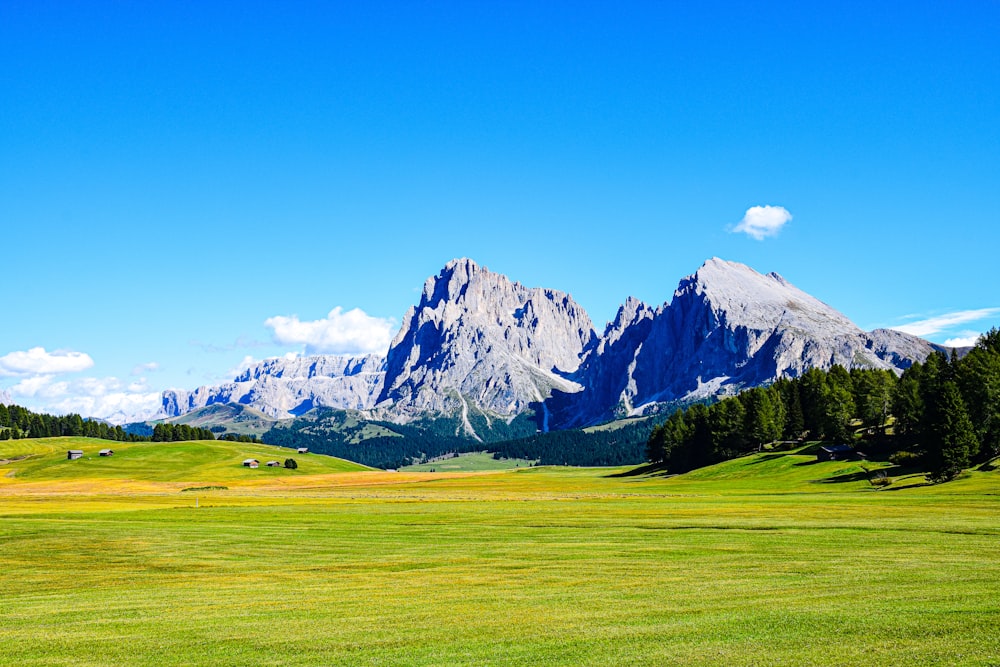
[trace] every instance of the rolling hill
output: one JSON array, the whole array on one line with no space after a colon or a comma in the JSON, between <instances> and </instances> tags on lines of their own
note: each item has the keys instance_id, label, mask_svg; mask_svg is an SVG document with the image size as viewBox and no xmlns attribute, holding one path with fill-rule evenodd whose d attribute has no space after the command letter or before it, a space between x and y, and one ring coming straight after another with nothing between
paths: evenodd
<instances>
[{"instance_id":1,"label":"rolling hill","mask_svg":"<svg viewBox=\"0 0 1000 667\"><path fill-rule=\"evenodd\" d=\"M0 485L16 481L100 480L104 479L137 480L156 482L187 482L226 483L275 478L371 470L365 466L333 457L313 453L299 454L287 448L260 444L219 441L151 442L128 443L76 437L49 438L0 441ZM295 458L297 469L267 468L265 462L273 460L284 462L285 458ZM85 456L76 460L67 460L67 450L81 449ZM256 458L262 467L254 469L243 467L242 460ZM114 456L100 457L99 451L105 448L114 449Z\"/></svg>"}]
</instances>

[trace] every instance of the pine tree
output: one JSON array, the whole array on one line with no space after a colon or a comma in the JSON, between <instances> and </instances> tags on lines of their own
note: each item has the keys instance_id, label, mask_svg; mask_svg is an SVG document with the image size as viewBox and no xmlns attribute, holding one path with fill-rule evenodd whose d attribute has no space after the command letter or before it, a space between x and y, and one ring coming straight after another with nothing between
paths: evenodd
<instances>
[{"instance_id":1,"label":"pine tree","mask_svg":"<svg viewBox=\"0 0 1000 667\"><path fill-rule=\"evenodd\" d=\"M935 414L931 426L927 443L927 458L930 480L937 482L947 481L957 476L962 470L970 465L972 457L978 452L979 444L957 385L952 379L942 382L935 406Z\"/></svg>"},{"instance_id":2,"label":"pine tree","mask_svg":"<svg viewBox=\"0 0 1000 667\"><path fill-rule=\"evenodd\" d=\"M923 365L915 363L907 369L899 380L893 393L891 410L895 420L894 431L896 436L902 437L906 441L919 440L920 430L924 406L921 391L923 375Z\"/></svg>"},{"instance_id":3,"label":"pine tree","mask_svg":"<svg viewBox=\"0 0 1000 667\"><path fill-rule=\"evenodd\" d=\"M800 382L800 395L805 427L813 438L819 438L823 435L826 424L827 404L827 374L817 368L810 368L802 376Z\"/></svg>"},{"instance_id":4,"label":"pine tree","mask_svg":"<svg viewBox=\"0 0 1000 667\"><path fill-rule=\"evenodd\" d=\"M827 376L827 387L825 420L823 431L827 439L845 441L851 438L850 422L854 415L855 409L853 395L853 384L847 370L843 366L835 365L830 370Z\"/></svg>"},{"instance_id":5,"label":"pine tree","mask_svg":"<svg viewBox=\"0 0 1000 667\"><path fill-rule=\"evenodd\" d=\"M1000 340L996 349L990 346L994 336L1000 337L995 329L989 334L980 339L980 343L961 361L956 373L957 380L972 423L985 455L991 457L1000 454Z\"/></svg>"}]
</instances>

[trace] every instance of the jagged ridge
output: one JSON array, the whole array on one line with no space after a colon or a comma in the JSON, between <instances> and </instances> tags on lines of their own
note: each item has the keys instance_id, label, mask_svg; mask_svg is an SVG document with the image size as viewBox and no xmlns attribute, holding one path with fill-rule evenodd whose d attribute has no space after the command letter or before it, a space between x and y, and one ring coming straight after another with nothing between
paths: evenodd
<instances>
[{"instance_id":1,"label":"jagged ridge","mask_svg":"<svg viewBox=\"0 0 1000 667\"><path fill-rule=\"evenodd\" d=\"M691 401L800 375L808 368L834 366L902 369L925 358L936 346L914 336L887 330L864 332L836 310L798 289L776 273L763 275L744 265L713 258L680 282L670 302L655 308L630 297L598 337L586 312L565 292L524 286L467 259L454 260L425 282L420 302L409 310L385 357L374 355L356 358L328 356L267 360L245 371L230 384L164 393L164 414L171 416L216 403L241 403L275 418L299 415L314 407L359 410L371 418L402 422L441 415L458 421L458 433L478 437L472 421L508 420L536 408L541 430L589 425L622 416L640 414L659 404Z\"/></svg>"}]
</instances>

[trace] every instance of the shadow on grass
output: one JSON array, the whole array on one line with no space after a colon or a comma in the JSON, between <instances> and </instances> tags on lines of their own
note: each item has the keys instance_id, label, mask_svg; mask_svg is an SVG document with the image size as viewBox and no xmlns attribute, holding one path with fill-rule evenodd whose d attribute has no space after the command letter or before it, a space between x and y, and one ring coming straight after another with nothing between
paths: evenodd
<instances>
[{"instance_id":1,"label":"shadow on grass","mask_svg":"<svg viewBox=\"0 0 1000 667\"><path fill-rule=\"evenodd\" d=\"M998 469L1000 466L1000 459L995 458L985 462L976 468L976 470L984 472L991 472Z\"/></svg>"},{"instance_id":2,"label":"shadow on grass","mask_svg":"<svg viewBox=\"0 0 1000 667\"><path fill-rule=\"evenodd\" d=\"M650 475L651 476L664 476L670 474L664 464L655 464L651 463L649 464L641 465L629 470L617 473L606 475L607 478L624 478Z\"/></svg>"},{"instance_id":3,"label":"shadow on grass","mask_svg":"<svg viewBox=\"0 0 1000 667\"><path fill-rule=\"evenodd\" d=\"M882 488L881 491L885 492L898 491L908 489L931 486L935 485L931 482L926 480L926 476L920 475L913 479L908 483L902 484L898 483L902 480L898 480L890 486Z\"/></svg>"},{"instance_id":4,"label":"shadow on grass","mask_svg":"<svg viewBox=\"0 0 1000 667\"><path fill-rule=\"evenodd\" d=\"M830 484L845 483L863 481L867 481L872 477L872 473L865 471L858 471L851 473L846 473L815 481L822 484Z\"/></svg>"},{"instance_id":5,"label":"shadow on grass","mask_svg":"<svg viewBox=\"0 0 1000 667\"><path fill-rule=\"evenodd\" d=\"M782 458L788 455L788 452L782 452L780 453L774 453L770 454L762 455L756 460L750 463L750 465L754 465L770 461L777 459Z\"/></svg>"}]
</instances>

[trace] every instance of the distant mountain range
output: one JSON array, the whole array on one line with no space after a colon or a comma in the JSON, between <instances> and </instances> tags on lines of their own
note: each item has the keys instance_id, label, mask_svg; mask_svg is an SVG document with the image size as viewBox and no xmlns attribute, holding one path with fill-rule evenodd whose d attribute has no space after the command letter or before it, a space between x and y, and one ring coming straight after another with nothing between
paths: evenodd
<instances>
[{"instance_id":1,"label":"distant mountain range","mask_svg":"<svg viewBox=\"0 0 1000 667\"><path fill-rule=\"evenodd\" d=\"M249 407L273 419L291 418L321 407L355 411L363 418L399 423L438 418L455 420L460 435L479 439L496 419L506 424L520 415L531 414L542 431L588 426L617 418L646 414L670 406L734 393L784 377L797 377L810 367L842 366L902 370L940 348L920 338L890 330L863 331L836 310L800 290L775 273L763 275L744 265L713 258L680 282L671 301L656 308L629 297L602 333L596 332L586 311L565 292L524 286L467 259L455 259L426 281L419 303L409 309L385 356L340 357L327 355L263 361L224 385L163 393L162 417L174 418L209 406L233 404Z\"/></svg>"}]
</instances>

